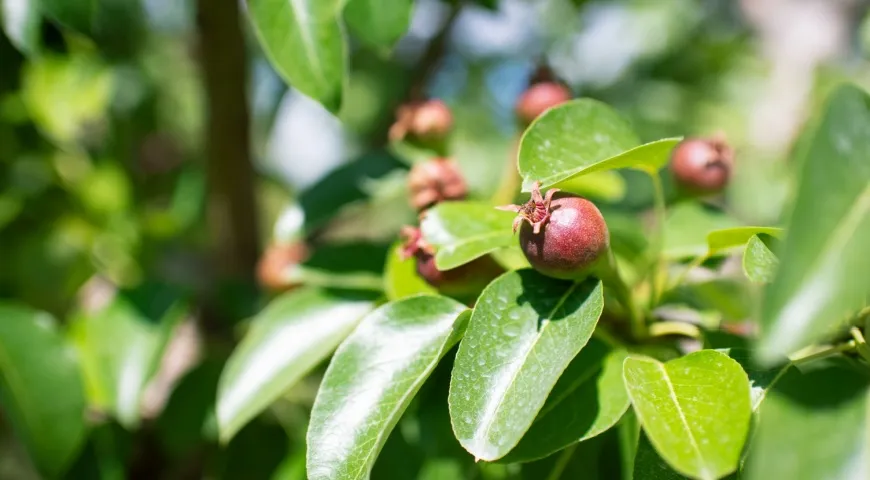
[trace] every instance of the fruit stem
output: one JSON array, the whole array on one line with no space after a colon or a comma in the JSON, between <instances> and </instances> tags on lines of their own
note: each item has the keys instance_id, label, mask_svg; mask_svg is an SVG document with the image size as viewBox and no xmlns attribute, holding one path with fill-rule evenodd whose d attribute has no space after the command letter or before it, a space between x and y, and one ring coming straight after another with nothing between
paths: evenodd
<instances>
[{"instance_id":1,"label":"fruit stem","mask_svg":"<svg viewBox=\"0 0 870 480\"><path fill-rule=\"evenodd\" d=\"M559 480L568 464L576 449L580 442L578 442L564 449L556 462L556 463L547 478L549 480Z\"/></svg>"},{"instance_id":2,"label":"fruit stem","mask_svg":"<svg viewBox=\"0 0 870 480\"><path fill-rule=\"evenodd\" d=\"M606 259L597 270L596 274L614 293L618 301L627 311L629 318L631 331L634 338L638 340L646 338L647 334L645 321L637 306L631 291L622 278L618 271L612 250L608 249L606 253Z\"/></svg>"},{"instance_id":3,"label":"fruit stem","mask_svg":"<svg viewBox=\"0 0 870 480\"><path fill-rule=\"evenodd\" d=\"M667 289L675 288L679 286L690 272L701 265L710 257L706 253L701 255L696 256L680 273L675 279L668 284Z\"/></svg>"},{"instance_id":4,"label":"fruit stem","mask_svg":"<svg viewBox=\"0 0 870 480\"><path fill-rule=\"evenodd\" d=\"M649 308L651 309L657 305L663 288L663 284L666 282L663 257L666 211L664 191L661 179L656 171L649 172L653 186L654 211L656 219L656 229L653 239L654 243L653 246L654 262L650 274L650 289Z\"/></svg>"},{"instance_id":5,"label":"fruit stem","mask_svg":"<svg viewBox=\"0 0 870 480\"><path fill-rule=\"evenodd\" d=\"M810 348L817 350L813 353L805 355L800 355L803 351L803 350L794 355L795 358L790 358L790 363L793 365L798 365L825 358L841 353L856 349L856 341L853 339L841 344L818 349L819 348Z\"/></svg>"}]
</instances>

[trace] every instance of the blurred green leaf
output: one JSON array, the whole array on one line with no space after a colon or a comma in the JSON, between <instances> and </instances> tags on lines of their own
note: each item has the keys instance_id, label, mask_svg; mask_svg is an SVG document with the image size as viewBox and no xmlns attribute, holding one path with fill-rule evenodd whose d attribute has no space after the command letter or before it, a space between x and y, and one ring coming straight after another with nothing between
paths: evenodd
<instances>
[{"instance_id":1,"label":"blurred green leaf","mask_svg":"<svg viewBox=\"0 0 870 480\"><path fill-rule=\"evenodd\" d=\"M4 302L0 307L0 397L5 419L9 420L37 467L47 476L54 477L62 473L75 458L85 439L84 409L85 401L76 357L57 330L54 319L48 314Z\"/></svg>"},{"instance_id":2,"label":"blurred green leaf","mask_svg":"<svg viewBox=\"0 0 870 480\"><path fill-rule=\"evenodd\" d=\"M0 5L0 20L2 20L2 28L7 37L18 50L29 56L36 55L40 48L40 31L42 16L40 9L40 0L1 0Z\"/></svg>"},{"instance_id":3,"label":"blurred green leaf","mask_svg":"<svg viewBox=\"0 0 870 480\"><path fill-rule=\"evenodd\" d=\"M106 114L113 89L114 75L97 57L83 54L75 54L68 57L44 56L27 64L23 74L23 99L35 124L50 137L64 145L77 142L85 133L86 128L100 123Z\"/></svg>"},{"instance_id":4,"label":"blurred green leaf","mask_svg":"<svg viewBox=\"0 0 870 480\"><path fill-rule=\"evenodd\" d=\"M510 246L517 242L510 225L517 214L498 210L491 205L482 202L444 202L427 211L421 223L421 230L426 241L437 249L435 260L439 270L447 270L460 266L497 249Z\"/></svg>"},{"instance_id":5,"label":"blurred green leaf","mask_svg":"<svg viewBox=\"0 0 870 480\"><path fill-rule=\"evenodd\" d=\"M249 15L262 48L278 73L297 90L319 102L332 113L337 113L341 106L347 66L347 51L343 28L338 18L340 4L339 0L249 0L247 4Z\"/></svg>"},{"instance_id":6,"label":"blurred green leaf","mask_svg":"<svg viewBox=\"0 0 870 480\"><path fill-rule=\"evenodd\" d=\"M784 230L780 228L770 227L747 226L745 227L740 227L721 229L709 232L707 236L708 252L710 256L733 247L738 247L746 245L754 236L762 234L779 238L784 234Z\"/></svg>"},{"instance_id":7,"label":"blurred green leaf","mask_svg":"<svg viewBox=\"0 0 870 480\"><path fill-rule=\"evenodd\" d=\"M299 203L304 213L304 223L306 232L311 232L322 226L338 213L341 208L347 205L364 199L368 197L365 187L367 182L373 179L383 179L403 165L393 156L380 152L374 152L361 157L335 169L300 194Z\"/></svg>"},{"instance_id":8,"label":"blurred green leaf","mask_svg":"<svg viewBox=\"0 0 870 480\"><path fill-rule=\"evenodd\" d=\"M622 377L622 366L628 352L621 350L612 350L600 340L592 338L568 366L553 388L531 427L519 443L503 460L509 462L543 458L576 442L587 440L615 426L630 405Z\"/></svg>"},{"instance_id":9,"label":"blurred green leaf","mask_svg":"<svg viewBox=\"0 0 870 480\"><path fill-rule=\"evenodd\" d=\"M754 304L750 289L742 279L715 278L711 280L686 283L666 292L663 296L662 304L673 306L678 305L684 305L695 310L700 314L709 315L710 319L716 321L708 326L718 325L721 321L740 321L752 316Z\"/></svg>"},{"instance_id":10,"label":"blurred green leaf","mask_svg":"<svg viewBox=\"0 0 870 480\"><path fill-rule=\"evenodd\" d=\"M344 18L353 34L369 45L382 50L389 50L402 37L409 27L413 5L413 0L349 0L344 11Z\"/></svg>"},{"instance_id":11,"label":"blurred green leaf","mask_svg":"<svg viewBox=\"0 0 870 480\"><path fill-rule=\"evenodd\" d=\"M747 461L746 478L753 480L780 478L793 480L838 479L866 479L870 470L870 442L867 435L868 379L866 373L831 362L824 362L804 373L785 377L775 385L762 406L759 425Z\"/></svg>"},{"instance_id":12,"label":"blurred green leaf","mask_svg":"<svg viewBox=\"0 0 870 480\"><path fill-rule=\"evenodd\" d=\"M356 326L358 322L373 306L373 294L305 288L277 298L252 320L249 330L230 357L220 379L217 402L217 416L221 441L226 442L243 426L277 399L284 392L330 354Z\"/></svg>"},{"instance_id":13,"label":"blurred green leaf","mask_svg":"<svg viewBox=\"0 0 870 480\"><path fill-rule=\"evenodd\" d=\"M45 15L64 27L92 38L99 47L111 53L122 55L132 55L132 47L136 46L142 35L141 29L145 15L140 0L38 0L41 9Z\"/></svg>"},{"instance_id":14,"label":"blurred green leaf","mask_svg":"<svg viewBox=\"0 0 870 480\"><path fill-rule=\"evenodd\" d=\"M779 260L760 236L756 235L749 239L745 249L742 263L744 272L749 280L756 283L772 283L779 265Z\"/></svg>"},{"instance_id":15,"label":"blurred green leaf","mask_svg":"<svg viewBox=\"0 0 870 480\"><path fill-rule=\"evenodd\" d=\"M661 457L656 451L645 434L641 433L638 443L633 468L633 480L684 480L688 478L673 470Z\"/></svg>"},{"instance_id":16,"label":"blurred green leaf","mask_svg":"<svg viewBox=\"0 0 870 480\"><path fill-rule=\"evenodd\" d=\"M629 357L624 363L624 375L626 387L644 431L660 455L678 472L699 479L714 480L736 470L749 429L751 413L750 389L747 375L738 363L721 352L704 350L665 363L646 357Z\"/></svg>"},{"instance_id":17,"label":"blurred green leaf","mask_svg":"<svg viewBox=\"0 0 870 480\"><path fill-rule=\"evenodd\" d=\"M317 287L380 291L383 287L384 283L382 272L388 252L385 245L363 242L349 242L322 245L318 246L307 260L300 264L292 266L286 274L288 284L304 284Z\"/></svg>"},{"instance_id":18,"label":"blurred green leaf","mask_svg":"<svg viewBox=\"0 0 870 480\"><path fill-rule=\"evenodd\" d=\"M484 290L477 302L465 337L459 346L450 386L449 399L451 419L456 436L465 449L480 459L491 461L503 457L518 443L529 428L561 375L588 341L603 310L602 283L591 279L582 283L565 282L546 277L529 269L506 273L497 279Z\"/></svg>"},{"instance_id":19,"label":"blurred green leaf","mask_svg":"<svg viewBox=\"0 0 870 480\"><path fill-rule=\"evenodd\" d=\"M215 401L219 377L224 364L220 362L209 359L184 375L174 389L161 415L157 420L156 427L160 437L161 443L165 450L178 458L182 458L192 452L205 440L212 442L216 441L216 437L210 437L206 428L209 423L215 424Z\"/></svg>"},{"instance_id":20,"label":"blurred green leaf","mask_svg":"<svg viewBox=\"0 0 870 480\"><path fill-rule=\"evenodd\" d=\"M866 93L853 86L843 86L833 93L805 153L801 178L788 226L788 233L779 252L781 263L775 279L765 293L761 318L762 331L758 352L762 360L771 360L780 355L786 355L828 332L843 316L865 304L870 287L870 255L866 254L870 241L870 100Z\"/></svg>"},{"instance_id":21,"label":"blurred green leaf","mask_svg":"<svg viewBox=\"0 0 870 480\"><path fill-rule=\"evenodd\" d=\"M695 202L685 202L673 206L669 210L665 225L664 255L669 258L676 259L706 255L708 251L708 232L729 229L736 226L738 222L724 213L709 207L703 206Z\"/></svg>"},{"instance_id":22,"label":"blurred green leaf","mask_svg":"<svg viewBox=\"0 0 870 480\"><path fill-rule=\"evenodd\" d=\"M106 306L94 312L80 312L72 320L70 333L80 355L89 401L99 408L105 409L114 414L120 423L129 429L137 426L140 419L140 409L142 393L160 361L165 346L174 328L185 314L185 306L176 293L167 287L147 284L134 290L121 292Z\"/></svg>"},{"instance_id":23,"label":"blurred green leaf","mask_svg":"<svg viewBox=\"0 0 870 480\"><path fill-rule=\"evenodd\" d=\"M400 254L401 248L401 244L396 243L389 251L385 268L384 277L384 290L388 299L394 301L418 294L433 294L437 293L436 289L430 285L417 274L416 269L416 262L412 259L402 259Z\"/></svg>"},{"instance_id":24,"label":"blurred green leaf","mask_svg":"<svg viewBox=\"0 0 870 480\"><path fill-rule=\"evenodd\" d=\"M423 383L443 356L462 336L468 317L465 306L446 297L416 296L385 305L364 318L357 328L337 350L324 377L313 408L308 433L308 450L307 470L310 479L366 479L385 440Z\"/></svg>"}]
</instances>

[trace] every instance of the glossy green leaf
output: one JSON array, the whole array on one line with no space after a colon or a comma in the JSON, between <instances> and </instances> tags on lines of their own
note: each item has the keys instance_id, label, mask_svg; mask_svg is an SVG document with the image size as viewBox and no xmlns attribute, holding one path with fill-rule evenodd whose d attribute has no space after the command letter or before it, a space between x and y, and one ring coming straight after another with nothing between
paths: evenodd
<instances>
[{"instance_id":1,"label":"glossy green leaf","mask_svg":"<svg viewBox=\"0 0 870 480\"><path fill-rule=\"evenodd\" d=\"M626 120L610 107L596 100L585 98L570 101L548 110L534 121L525 132L520 142L518 168L523 180L523 190L528 192L535 181L539 181L544 188L586 171L603 170L607 167L596 167L599 163L618 156L640 144L639 139Z\"/></svg>"},{"instance_id":2,"label":"glossy green leaf","mask_svg":"<svg viewBox=\"0 0 870 480\"><path fill-rule=\"evenodd\" d=\"M14 46L27 55L37 54L40 47L40 29L42 17L39 7L39 0L1 0L0 5L0 19L3 31Z\"/></svg>"},{"instance_id":3,"label":"glossy green leaf","mask_svg":"<svg viewBox=\"0 0 870 480\"><path fill-rule=\"evenodd\" d=\"M569 192L586 198L606 201L611 202L617 202L623 199L626 193L627 186L625 180L618 172L611 170L603 170L572 177L552 186L558 188L564 192Z\"/></svg>"},{"instance_id":4,"label":"glossy green leaf","mask_svg":"<svg viewBox=\"0 0 870 480\"><path fill-rule=\"evenodd\" d=\"M779 260L764 241L757 235L749 239L745 249L742 263L744 272L747 278L751 281L757 283L772 283L779 265Z\"/></svg>"},{"instance_id":5,"label":"glossy green leaf","mask_svg":"<svg viewBox=\"0 0 870 480\"><path fill-rule=\"evenodd\" d=\"M431 296L415 296L385 305L364 318L357 328L337 350L323 379L312 411L307 440L308 449L307 470L310 479L367 479L385 441L412 399L443 356L461 337L468 319L466 306L445 297Z\"/></svg>"},{"instance_id":6,"label":"glossy green leaf","mask_svg":"<svg viewBox=\"0 0 870 480\"><path fill-rule=\"evenodd\" d=\"M621 350L612 350L600 340L592 338L571 362L557 382L533 423L520 442L503 460L507 462L524 461L543 458L576 442L583 441L598 435L616 425L630 405L622 377L622 367L628 352Z\"/></svg>"},{"instance_id":7,"label":"glossy green leaf","mask_svg":"<svg viewBox=\"0 0 870 480\"><path fill-rule=\"evenodd\" d=\"M217 405L217 416L221 440L226 442L242 427L329 355L353 330L359 321L373 306L372 294L305 288L279 297L254 318L247 333L230 357L219 382Z\"/></svg>"},{"instance_id":8,"label":"glossy green leaf","mask_svg":"<svg viewBox=\"0 0 870 480\"><path fill-rule=\"evenodd\" d=\"M775 478L794 480L839 479L866 479L870 474L870 439L867 432L868 412L868 380L865 373L834 363L814 367L808 372L785 377L774 386L761 408L759 425L747 461L747 478L751 480L765 480Z\"/></svg>"},{"instance_id":9,"label":"glossy green leaf","mask_svg":"<svg viewBox=\"0 0 870 480\"><path fill-rule=\"evenodd\" d=\"M724 229L730 229L736 226L738 222L721 211L692 202L685 202L674 206L669 209L665 224L664 234L665 238L663 254L669 258L678 259L705 255L709 252L708 239L708 232Z\"/></svg>"},{"instance_id":10,"label":"glossy green leaf","mask_svg":"<svg viewBox=\"0 0 870 480\"><path fill-rule=\"evenodd\" d=\"M436 294L437 290L420 277L416 271L416 262L412 259L402 259L400 254L401 244L396 244L389 251L386 263L384 275L384 291L390 301L395 301L418 294Z\"/></svg>"},{"instance_id":11,"label":"glossy green leaf","mask_svg":"<svg viewBox=\"0 0 870 480\"><path fill-rule=\"evenodd\" d=\"M448 270L464 264L497 249L513 245L518 242L512 231L512 222L516 213L501 211L488 204L477 202L444 202L427 211L420 226L425 240L436 248L436 266L442 270Z\"/></svg>"},{"instance_id":12,"label":"glossy green leaf","mask_svg":"<svg viewBox=\"0 0 870 480\"><path fill-rule=\"evenodd\" d=\"M364 42L378 49L390 49L402 37L409 27L413 5L413 0L349 0L345 8L344 17L353 34Z\"/></svg>"},{"instance_id":13,"label":"glossy green leaf","mask_svg":"<svg viewBox=\"0 0 870 480\"><path fill-rule=\"evenodd\" d=\"M138 289L119 293L107 306L93 313L80 313L72 319L70 332L81 359L89 401L97 407L111 412L123 426L130 428L135 427L140 420L141 398L147 384L157 367L171 333L186 312L184 305L173 291L168 288L145 286Z\"/></svg>"},{"instance_id":14,"label":"glossy green leaf","mask_svg":"<svg viewBox=\"0 0 870 480\"><path fill-rule=\"evenodd\" d=\"M451 420L456 436L465 449L478 458L490 461L501 458L517 445L534 420L559 378L590 338L604 307L601 282L591 279L578 284L544 277L531 269L505 273L488 286L478 299L465 337L459 347L450 384L449 399Z\"/></svg>"},{"instance_id":15,"label":"glossy green leaf","mask_svg":"<svg viewBox=\"0 0 870 480\"><path fill-rule=\"evenodd\" d=\"M711 256L715 254L731 248L744 246L753 237L761 234L779 238L783 235L784 229L773 227L745 226L715 230L707 234L708 254Z\"/></svg>"},{"instance_id":16,"label":"glossy green leaf","mask_svg":"<svg viewBox=\"0 0 870 480\"><path fill-rule=\"evenodd\" d=\"M48 314L11 304L0 304L0 404L3 408L4 419L9 421L37 467L47 476L55 477L66 469L79 451L85 438L85 426L84 422L85 404L78 364L73 351L66 345L62 336L58 333L54 319Z\"/></svg>"},{"instance_id":17,"label":"glossy green leaf","mask_svg":"<svg viewBox=\"0 0 870 480\"><path fill-rule=\"evenodd\" d=\"M739 363L719 351L703 350L665 363L646 357L629 357L624 363L624 379L632 403L645 432L658 453L678 472L694 478L714 480L736 470L749 428L751 413L751 402L748 378Z\"/></svg>"},{"instance_id":18,"label":"glossy green leaf","mask_svg":"<svg viewBox=\"0 0 870 480\"><path fill-rule=\"evenodd\" d=\"M726 348L717 350L727 355L739 363L746 373L749 379L752 410L758 411L767 394L779 379L781 379L788 369L792 368L787 359L783 358L783 363L774 367L767 367L761 366L756 363L750 350L743 348Z\"/></svg>"},{"instance_id":19,"label":"glossy green leaf","mask_svg":"<svg viewBox=\"0 0 870 480\"><path fill-rule=\"evenodd\" d=\"M761 318L762 333L758 353L763 360L771 360L780 355L786 355L823 335L846 314L863 306L870 288L870 255L866 254L870 241L870 99L867 94L853 86L844 86L835 91L829 100L823 116L805 152L801 179L788 226L788 235L779 251L780 265L775 279L765 293Z\"/></svg>"},{"instance_id":20,"label":"glossy green leaf","mask_svg":"<svg viewBox=\"0 0 870 480\"><path fill-rule=\"evenodd\" d=\"M341 105L346 72L347 54L343 28L337 16L340 1L334 0L248 0L248 12L257 36L267 56L278 73L297 90L321 103L330 111L337 112Z\"/></svg>"}]
</instances>

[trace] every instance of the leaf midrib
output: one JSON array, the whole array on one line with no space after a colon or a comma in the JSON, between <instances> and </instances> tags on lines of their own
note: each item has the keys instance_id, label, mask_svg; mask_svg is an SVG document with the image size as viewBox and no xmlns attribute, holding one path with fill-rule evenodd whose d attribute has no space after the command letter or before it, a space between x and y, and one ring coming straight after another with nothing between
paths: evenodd
<instances>
[{"instance_id":1,"label":"leaf midrib","mask_svg":"<svg viewBox=\"0 0 870 480\"><path fill-rule=\"evenodd\" d=\"M580 282L574 282L562 296L554 307L544 319L545 321L536 335L533 341L529 343L529 348L525 351L520 362L517 363L518 367L513 373L509 382L505 383L509 387L504 389L501 396L489 415L483 435L475 435L475 437L489 443L487 439L494 423L495 418L507 396L510 386L514 384L517 378L527 361L529 356L551 323L550 319L564 304L567 299L574 291L579 286Z\"/></svg>"},{"instance_id":2,"label":"leaf midrib","mask_svg":"<svg viewBox=\"0 0 870 480\"><path fill-rule=\"evenodd\" d=\"M312 72L316 76L319 83L325 83L325 76L320 64L318 63L317 54L313 49L313 44L314 40L308 22L310 15L299 3L305 0L289 0L289 5L296 20L303 46L304 51Z\"/></svg>"},{"instance_id":3,"label":"leaf midrib","mask_svg":"<svg viewBox=\"0 0 870 480\"><path fill-rule=\"evenodd\" d=\"M405 393L400 396L399 400L387 417L388 421L392 420L396 415L409 400L409 397L413 397L428 377L427 372L431 373L449 348L453 346L460 339L455 334L455 323L462 313L461 311L456 317L446 337L441 343L440 347L431 360ZM360 476L366 469L367 463L376 450L378 445L385 440L383 438L387 428L381 430L375 438L374 447L369 450L362 462L354 478L364 478L364 475Z\"/></svg>"},{"instance_id":4,"label":"leaf midrib","mask_svg":"<svg viewBox=\"0 0 870 480\"><path fill-rule=\"evenodd\" d=\"M656 367L660 370L668 388L669 396L676 406L680 421L685 428L690 443L697 457L703 478L711 478L707 469L705 460L698 444L690 427L680 404L669 375L665 365L660 362L655 362Z\"/></svg>"}]
</instances>

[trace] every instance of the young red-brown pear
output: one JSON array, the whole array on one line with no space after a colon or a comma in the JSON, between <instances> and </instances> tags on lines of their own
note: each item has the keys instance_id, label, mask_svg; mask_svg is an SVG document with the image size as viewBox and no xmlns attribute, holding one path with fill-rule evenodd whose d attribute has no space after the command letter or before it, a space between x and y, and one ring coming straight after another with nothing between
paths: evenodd
<instances>
[{"instance_id":1,"label":"young red-brown pear","mask_svg":"<svg viewBox=\"0 0 870 480\"><path fill-rule=\"evenodd\" d=\"M720 135L709 139L699 138L686 139L675 148L671 158L670 169L677 184L687 193L700 195L716 193L722 190L728 183L733 166L734 156L732 149Z\"/></svg>"},{"instance_id":2,"label":"young red-brown pear","mask_svg":"<svg viewBox=\"0 0 870 480\"><path fill-rule=\"evenodd\" d=\"M550 189L545 196L541 194L539 183L533 186L531 199L526 204L497 207L500 209L514 211L518 213L514 223L514 232L519 225L520 233L519 238L521 248L530 264L541 273L552 277L564 279L579 279L589 275L599 265L610 265L609 232L603 217L595 205L587 200L577 196L563 194L555 196L557 189Z\"/></svg>"},{"instance_id":3,"label":"young red-brown pear","mask_svg":"<svg viewBox=\"0 0 870 480\"><path fill-rule=\"evenodd\" d=\"M434 249L423 239L419 228L407 226L401 229L401 234L405 241L400 252L402 259L415 258L417 274L429 284L444 294L462 299L475 296L490 282L505 270L488 256L481 257L461 266L447 270L439 270L435 263Z\"/></svg>"}]
</instances>

